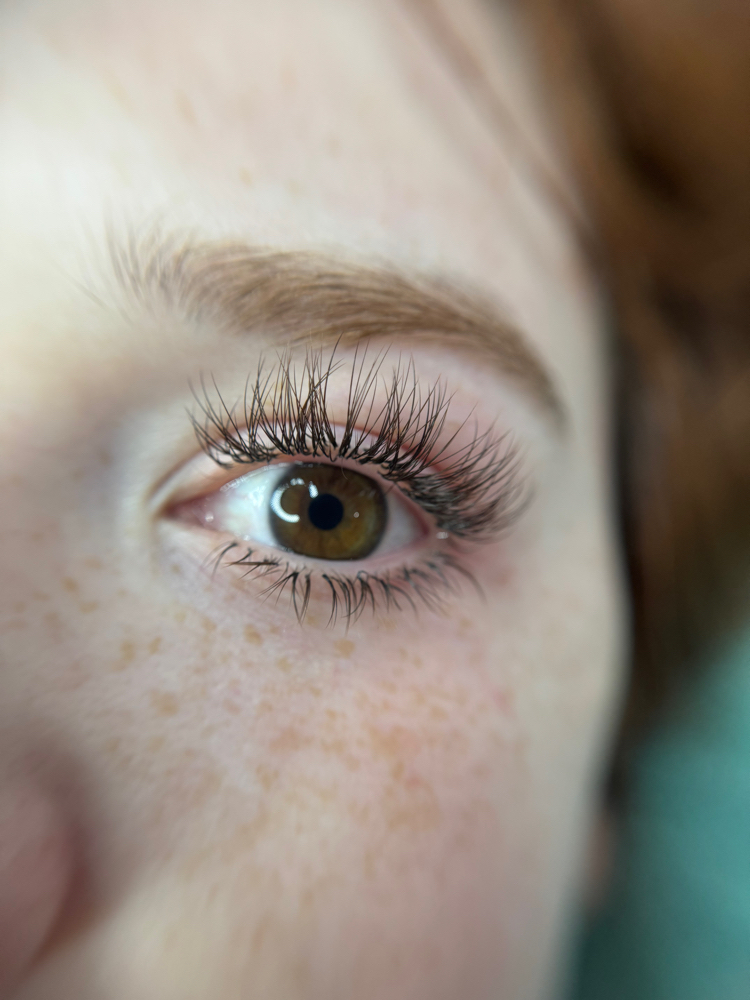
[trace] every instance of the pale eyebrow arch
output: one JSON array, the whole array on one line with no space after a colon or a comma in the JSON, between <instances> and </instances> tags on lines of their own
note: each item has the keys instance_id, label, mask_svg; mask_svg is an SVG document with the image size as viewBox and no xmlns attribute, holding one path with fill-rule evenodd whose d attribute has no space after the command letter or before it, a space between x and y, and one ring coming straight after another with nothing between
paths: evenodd
<instances>
[{"instance_id":1,"label":"pale eyebrow arch","mask_svg":"<svg viewBox=\"0 0 750 1000\"><path fill-rule=\"evenodd\" d=\"M145 306L158 300L193 323L209 324L232 338L262 331L284 348L299 346L354 346L370 341L420 342L453 349L478 359L521 388L560 432L565 429L568 414L551 374L523 333L491 302L480 293L446 277L407 273L390 266L353 264L315 252L265 249L240 242L161 238L118 240L109 235L109 255L118 284L130 300Z\"/></svg>"}]
</instances>

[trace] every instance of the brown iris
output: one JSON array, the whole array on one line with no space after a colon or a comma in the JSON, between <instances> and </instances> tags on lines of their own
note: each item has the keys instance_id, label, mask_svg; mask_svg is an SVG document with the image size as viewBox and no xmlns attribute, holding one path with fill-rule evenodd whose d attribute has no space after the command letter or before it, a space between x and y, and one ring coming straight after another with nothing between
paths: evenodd
<instances>
[{"instance_id":1,"label":"brown iris","mask_svg":"<svg viewBox=\"0 0 750 1000\"><path fill-rule=\"evenodd\" d=\"M387 519L387 507L383 491L375 481L348 468L316 463L299 463L286 470L272 493L270 519L272 531L279 544L290 551L310 557L331 560L354 560L364 558L376 548L383 536Z\"/></svg>"}]
</instances>

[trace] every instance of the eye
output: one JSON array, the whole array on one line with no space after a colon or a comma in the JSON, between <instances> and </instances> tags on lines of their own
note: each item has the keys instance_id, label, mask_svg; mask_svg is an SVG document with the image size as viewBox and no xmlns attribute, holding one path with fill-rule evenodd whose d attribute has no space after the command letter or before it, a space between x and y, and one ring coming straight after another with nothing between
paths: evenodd
<instances>
[{"instance_id":1,"label":"eye","mask_svg":"<svg viewBox=\"0 0 750 1000\"><path fill-rule=\"evenodd\" d=\"M354 562L411 545L424 537L427 529L414 504L398 489L347 466L310 462L275 464L249 473L225 484L215 493L190 504L192 517L210 529L228 533L242 541L252 541L311 559Z\"/></svg>"},{"instance_id":2,"label":"eye","mask_svg":"<svg viewBox=\"0 0 750 1000\"><path fill-rule=\"evenodd\" d=\"M356 560L370 555L381 542L387 523L387 504L383 491L375 481L349 469L321 464L300 464L283 473L274 487L270 502L270 526L277 543L287 550L309 557L333 560Z\"/></svg>"}]
</instances>

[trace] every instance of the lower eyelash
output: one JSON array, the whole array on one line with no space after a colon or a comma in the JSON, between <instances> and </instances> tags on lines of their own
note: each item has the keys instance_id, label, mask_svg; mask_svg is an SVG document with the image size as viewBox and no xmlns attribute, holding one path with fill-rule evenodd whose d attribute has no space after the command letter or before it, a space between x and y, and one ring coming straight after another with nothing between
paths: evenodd
<instances>
[{"instance_id":1,"label":"lower eyelash","mask_svg":"<svg viewBox=\"0 0 750 1000\"><path fill-rule=\"evenodd\" d=\"M331 602L331 610L328 623L331 627L342 617L347 626L357 621L368 608L371 612L410 609L416 613L422 605L431 611L443 611L449 598L460 595L462 582L468 582L483 597L481 588L471 573L462 566L454 554L447 552L434 553L412 566L406 566L380 574L360 571L354 576L313 570L306 567L297 567L281 556L257 557L255 549L247 548L239 558L232 557L235 550L242 549L238 542L230 542L211 557L214 575L221 566L246 567L243 578L272 579L260 596L280 600L285 592L300 624L306 617L316 581L327 586Z\"/></svg>"}]
</instances>

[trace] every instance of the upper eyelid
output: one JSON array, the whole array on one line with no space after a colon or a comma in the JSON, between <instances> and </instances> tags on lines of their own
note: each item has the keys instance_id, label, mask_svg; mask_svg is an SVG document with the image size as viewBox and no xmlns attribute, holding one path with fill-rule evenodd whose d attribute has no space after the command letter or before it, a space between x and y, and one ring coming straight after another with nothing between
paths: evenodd
<instances>
[{"instance_id":1,"label":"upper eyelid","mask_svg":"<svg viewBox=\"0 0 750 1000\"><path fill-rule=\"evenodd\" d=\"M219 464L263 464L280 454L303 457L348 458L380 466L382 477L403 486L407 495L429 514L447 509L449 493L455 510L443 526L455 535L465 537L495 532L512 524L530 499L520 469L519 451L512 443L502 449L504 437L493 437L490 430L478 433L464 446L454 445L459 431L444 434L450 398L441 379L422 390L412 359L393 370L390 382L384 379L385 403L376 401L385 351L368 364L366 353L352 361L345 426L339 437L327 410L328 379L338 367L334 351L326 361L322 351L307 352L299 379L291 357L279 359L278 366L265 376L260 365L255 383L248 381L239 419L235 408L227 405L214 382L218 403L213 401L202 381L203 399L195 395L204 422L191 417L201 448ZM427 475L429 467L442 464L442 468Z\"/></svg>"},{"instance_id":2,"label":"upper eyelid","mask_svg":"<svg viewBox=\"0 0 750 1000\"><path fill-rule=\"evenodd\" d=\"M182 497L178 494L173 503L178 503L186 499L198 499L211 493L222 490L230 484L241 481L245 476L253 475L265 469L271 469L278 468L280 472L284 467L302 463L307 464L313 463L328 464L330 459L323 457L306 456L289 454L278 457L270 462L249 465L245 463L222 469L219 475L213 478L207 477L207 492L196 495L193 486L189 496ZM336 460L335 464L345 468L350 468L377 481L385 493L392 489L398 489L398 485L380 475L376 467L370 469L360 463L350 460Z\"/></svg>"},{"instance_id":3,"label":"upper eyelid","mask_svg":"<svg viewBox=\"0 0 750 1000\"><path fill-rule=\"evenodd\" d=\"M354 354L344 421L331 419L328 409L328 380L341 366L333 351L326 362L322 350L309 351L304 355L302 376L299 380L292 355L281 356L269 374L264 372L261 360L255 382L247 381L240 420L236 416L237 406L227 406L214 379L215 403L202 377L200 394L193 390L203 421L191 413L191 420L201 448L222 465L221 455L231 463L258 462L276 455L362 456L366 450L369 460L376 462L383 458L382 446L398 446L420 456L424 463L437 460L438 442L443 438L441 452L444 458L457 432L443 439L451 399L441 379L423 390L411 357L403 367L400 359L389 380L378 381L388 351L379 352L374 361L367 363L367 351ZM379 386L385 390L385 401L376 399Z\"/></svg>"},{"instance_id":4,"label":"upper eyelid","mask_svg":"<svg viewBox=\"0 0 750 1000\"><path fill-rule=\"evenodd\" d=\"M104 259L110 265L103 278L110 287L113 275L127 306L163 308L236 337L262 329L270 332L284 345L356 346L372 341L400 340L430 344L473 357L522 389L559 434L565 432L570 418L554 377L527 337L488 296L448 277L405 273L392 266L356 265L309 252L270 250L240 242L221 242L167 234L153 228L123 236L110 227Z\"/></svg>"}]
</instances>

